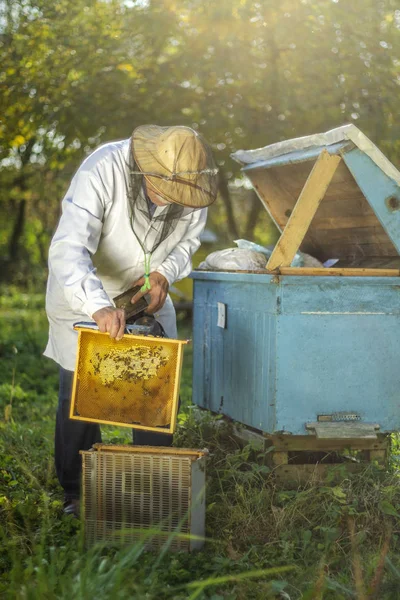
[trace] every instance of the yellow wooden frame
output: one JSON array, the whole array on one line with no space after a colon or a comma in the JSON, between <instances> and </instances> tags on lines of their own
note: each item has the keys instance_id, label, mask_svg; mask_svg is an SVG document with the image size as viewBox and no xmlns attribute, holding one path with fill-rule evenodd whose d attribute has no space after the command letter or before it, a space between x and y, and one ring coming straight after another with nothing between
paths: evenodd
<instances>
[{"instance_id":1,"label":"yellow wooden frame","mask_svg":"<svg viewBox=\"0 0 400 600\"><path fill-rule=\"evenodd\" d=\"M114 445L99 443L93 444L93 450L87 451L80 450L80 454L85 454L94 450L99 452L126 453L133 454L137 453L142 454L161 454L164 456L184 456L196 460L201 457L209 455L209 451L206 449L199 450L195 449L155 446L127 445L124 446L120 445Z\"/></svg>"},{"instance_id":2,"label":"yellow wooden frame","mask_svg":"<svg viewBox=\"0 0 400 600\"><path fill-rule=\"evenodd\" d=\"M175 381L171 411L171 421L168 427L152 427L113 421L108 421L97 419L77 416L74 412L76 405L78 382L78 369L80 353L80 341L82 333L89 332L108 337L109 334L94 330L90 328L81 327L77 328L78 334L78 348L72 388L69 415L70 419L107 425L111 425L147 431L153 431L159 433L173 434L176 427L178 409L180 384L183 360L183 345L187 344L189 340L177 340L169 338L159 338L162 343L178 344L175 374ZM152 339L157 339L151 336L146 336L127 334L131 337L138 340L149 341L149 337Z\"/></svg>"}]
</instances>

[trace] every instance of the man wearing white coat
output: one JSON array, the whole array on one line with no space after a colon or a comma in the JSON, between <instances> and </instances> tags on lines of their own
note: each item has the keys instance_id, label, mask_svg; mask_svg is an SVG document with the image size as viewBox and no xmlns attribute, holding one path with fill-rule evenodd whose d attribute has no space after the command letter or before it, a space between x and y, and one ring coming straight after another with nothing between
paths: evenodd
<instances>
[{"instance_id":1,"label":"man wearing white coat","mask_svg":"<svg viewBox=\"0 0 400 600\"><path fill-rule=\"evenodd\" d=\"M96 322L100 330L119 340L124 336L125 312L114 307L112 299L134 285L142 285L141 290L132 301L145 294L149 300L148 313L153 314L163 327L168 337L177 337L175 311L168 293L169 285L191 273L191 256L201 244L199 239L206 222L207 208L215 199L217 191L217 172L209 145L198 133L187 127L161 127L150 125L136 128L130 139L103 145L91 154L81 165L73 179L62 204L62 215L49 249L49 274L46 299L46 309L50 326L49 340L44 354L60 364L60 385L55 438L55 460L57 475L65 493L65 512L74 514L78 512L80 470L79 450L86 450L101 439L99 425L69 420L69 406L77 348L77 334L73 328L74 323L90 318ZM156 433L136 432L135 443L169 446L172 437Z\"/></svg>"}]
</instances>

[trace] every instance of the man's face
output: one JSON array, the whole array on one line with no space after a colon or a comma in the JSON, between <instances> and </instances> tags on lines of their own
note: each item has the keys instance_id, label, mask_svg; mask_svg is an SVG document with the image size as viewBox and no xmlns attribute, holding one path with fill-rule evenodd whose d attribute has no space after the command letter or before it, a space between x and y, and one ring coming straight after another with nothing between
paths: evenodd
<instances>
[{"instance_id":1,"label":"man's face","mask_svg":"<svg viewBox=\"0 0 400 600\"><path fill-rule=\"evenodd\" d=\"M145 181L146 190L147 194L151 201L151 202L157 206L166 206L170 204L172 204L171 203L160 195L158 193L148 181Z\"/></svg>"}]
</instances>

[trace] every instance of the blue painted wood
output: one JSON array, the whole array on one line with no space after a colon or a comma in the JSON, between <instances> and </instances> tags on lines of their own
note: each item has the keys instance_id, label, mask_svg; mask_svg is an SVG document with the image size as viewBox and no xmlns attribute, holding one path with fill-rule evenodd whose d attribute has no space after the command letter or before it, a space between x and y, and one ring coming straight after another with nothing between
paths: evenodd
<instances>
[{"instance_id":1,"label":"blue painted wood","mask_svg":"<svg viewBox=\"0 0 400 600\"><path fill-rule=\"evenodd\" d=\"M193 399L195 403L228 416L242 423L266 432L286 431L297 435L306 433L305 423L318 421L318 415L348 412L357 413L363 422L379 423L382 431L400 430L400 286L398 278L341 277L290 277L240 273L196 272L192 274L194 281L194 357ZM348 141L325 147L332 154L340 153L364 195L400 254L400 190L398 184L389 177L365 154ZM279 166L316 159L323 147L290 153L246 166L243 171ZM227 326L224 330L217 326L217 302L227 304Z\"/></svg>"},{"instance_id":2,"label":"blue painted wood","mask_svg":"<svg viewBox=\"0 0 400 600\"><path fill-rule=\"evenodd\" d=\"M399 345L394 336L400 336L400 324L398 316L387 316L383 319L377 315L336 315L289 315L279 318L277 344L277 363L276 379L277 399L276 430L300 432L299 426L306 422L315 421L319 414L349 411L359 414L363 422L378 423L383 431L397 430L400 424L400 394L398 369Z\"/></svg>"},{"instance_id":3,"label":"blue painted wood","mask_svg":"<svg viewBox=\"0 0 400 600\"><path fill-rule=\"evenodd\" d=\"M240 422L249 424L255 420L258 430L273 426L275 413L271 408L274 391L274 381L269 375L275 371L275 354L273 350L275 342L276 285L272 284L273 277L262 277L272 285L257 286L257 294L253 286L257 276L250 275L245 283L231 274L222 274L230 281L227 285L223 278L219 281L214 276L222 273L205 273L201 275L194 273L194 312L193 335L194 352L193 381L193 401L200 406L227 415ZM218 327L217 321L218 313L217 302L225 304L227 308L226 328ZM210 275L211 285L203 285L202 276Z\"/></svg>"},{"instance_id":4,"label":"blue painted wood","mask_svg":"<svg viewBox=\"0 0 400 600\"><path fill-rule=\"evenodd\" d=\"M286 154L249 164L242 168L243 172L251 171L257 169L269 168L309 161L317 159L323 150L326 150L330 155L340 154L355 147L353 143L349 141L343 141L338 143L325 146L321 146L300 150L290 152Z\"/></svg>"},{"instance_id":5,"label":"blue painted wood","mask_svg":"<svg viewBox=\"0 0 400 600\"><path fill-rule=\"evenodd\" d=\"M400 253L400 189L398 184L384 173L367 155L357 148L343 155L344 160L346 164L379 220L399 253Z\"/></svg>"},{"instance_id":6,"label":"blue painted wood","mask_svg":"<svg viewBox=\"0 0 400 600\"><path fill-rule=\"evenodd\" d=\"M306 433L305 423L317 421L318 415L347 411L358 412L362 421L379 423L382 431L400 430L400 287L398 278L322 277L276 277L260 274L210 272L194 272L194 340L193 400L198 405L226 415L240 422L265 432L287 431L299 435ZM224 330L217 326L217 302L223 302L227 308L227 326Z\"/></svg>"}]
</instances>

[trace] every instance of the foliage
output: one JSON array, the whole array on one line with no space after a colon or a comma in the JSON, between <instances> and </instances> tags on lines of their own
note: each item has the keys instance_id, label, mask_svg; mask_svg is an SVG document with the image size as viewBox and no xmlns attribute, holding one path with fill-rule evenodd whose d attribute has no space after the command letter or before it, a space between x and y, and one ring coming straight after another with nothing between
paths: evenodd
<instances>
[{"instance_id":1,"label":"foliage","mask_svg":"<svg viewBox=\"0 0 400 600\"><path fill-rule=\"evenodd\" d=\"M23 294L11 289L0 297L0 471L0 592L5 598L36 600L47 598L126 598L263 600L267 598L318 599L378 598L384 600L397 599L400 581L399 537L400 491L395 453L391 469L384 473L371 464L358 474L350 475L344 472L341 483L327 481L322 487L312 482L296 490L282 488L276 482L265 453L251 446L239 446L230 424L190 405L191 356L187 353L182 386L183 408L175 444L185 447L209 447L210 453L207 469L207 539L205 550L193 555L144 552L140 544L124 549L100 546L90 550L84 548L80 523L62 514L62 498L52 464L52 441L57 393L57 368L41 356L46 339L46 323L43 311L43 296ZM124 443L130 438L130 431L104 427L105 440L111 443ZM188 336L187 325L181 334Z\"/></svg>"},{"instance_id":2,"label":"foliage","mask_svg":"<svg viewBox=\"0 0 400 600\"><path fill-rule=\"evenodd\" d=\"M93 1L5 0L0 6L0 82L4 91L0 100L0 149L2 196L0 203L0 250L3 257L2 278L9 280L43 280L48 241L57 221L61 196L81 159L95 146L110 139L127 137L135 126L145 123L184 124L197 128L211 141L221 172L220 198L210 211L210 223L225 243L237 237L253 237L261 243L273 239L273 227L253 195L232 199L225 184L239 176L239 167L228 157L234 149L258 147L286 138L322 131L349 121L355 122L395 161L399 159L398 128L397 122L400 55L400 18L395 0L356 0L351 3L327 0L286 0L282 2L245 0L203 0Z\"/></svg>"}]
</instances>

